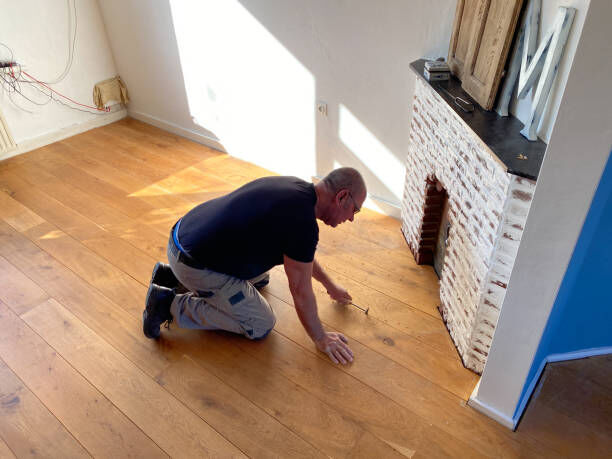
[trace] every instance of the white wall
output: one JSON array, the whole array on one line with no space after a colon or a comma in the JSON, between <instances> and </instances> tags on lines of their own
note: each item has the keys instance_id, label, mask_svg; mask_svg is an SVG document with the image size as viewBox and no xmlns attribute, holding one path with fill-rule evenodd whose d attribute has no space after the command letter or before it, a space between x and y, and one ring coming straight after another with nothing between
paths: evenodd
<instances>
[{"instance_id":1,"label":"white wall","mask_svg":"<svg viewBox=\"0 0 612 459\"><path fill-rule=\"evenodd\" d=\"M539 34L540 41L553 25L560 6L576 8L576 12L573 23L558 70L542 119L538 136L547 143L550 141L552 131L563 93L579 39L590 0L542 0L541 19ZM510 112L524 123L529 117L533 91L529 92L524 99L516 100L516 89L510 108Z\"/></svg>"},{"instance_id":2,"label":"white wall","mask_svg":"<svg viewBox=\"0 0 612 459\"><path fill-rule=\"evenodd\" d=\"M168 0L100 0L99 4L107 31L110 45L122 78L128 87L131 101L128 108L131 116L163 128L208 144L216 148L223 149L216 141L215 135L193 122L186 94L182 68L180 63L173 23ZM197 59L206 59L207 43L197 43L201 53Z\"/></svg>"},{"instance_id":3,"label":"white wall","mask_svg":"<svg viewBox=\"0 0 612 459\"><path fill-rule=\"evenodd\" d=\"M369 0L338 1L318 0L161 0L154 2L143 0L103 0L100 4L117 64L131 91L130 114L213 146L216 137L229 153L282 173L304 176L323 175L338 165L350 165L364 171L370 194L396 205L401 201L404 174L404 160L408 150L409 128L414 82L408 63L418 58L446 56L457 0L426 0L373 2ZM542 21L544 30L552 23L558 4L567 3L579 8L567 48L544 120L545 132L550 130L576 43L576 32L582 23L585 0L544 0ZM321 116L314 111L317 100L328 104L328 117ZM514 112L524 119L527 115L527 102L522 102ZM394 209L383 206L384 211L395 213Z\"/></svg>"},{"instance_id":4,"label":"white wall","mask_svg":"<svg viewBox=\"0 0 612 459\"><path fill-rule=\"evenodd\" d=\"M488 359L475 399L476 403L507 423L515 422L513 416L525 381L590 204L612 146L612 92L609 87L612 73L612 49L610 45L610 20L612 16L612 3L607 0L591 0L580 39L548 147L523 237Z\"/></svg>"},{"instance_id":5,"label":"white wall","mask_svg":"<svg viewBox=\"0 0 612 459\"><path fill-rule=\"evenodd\" d=\"M44 81L52 80L62 73L68 58L68 6L65 0L0 0L0 40L14 51L14 58L31 75ZM64 80L51 87L79 102L92 105L92 95L94 84L117 74L96 0L77 0L77 35L74 60L70 73ZM117 119L116 114L91 114L69 109L55 102L39 107L24 100L18 95L12 96L16 103L33 113L28 113L17 108L9 99L6 93L0 90L0 104L13 138L18 145L33 145L40 139L49 139L63 131L74 129L75 125L102 123L106 120ZM27 94L38 101L45 100L43 96L31 88ZM0 47L0 59L10 58L6 49Z\"/></svg>"},{"instance_id":6,"label":"white wall","mask_svg":"<svg viewBox=\"0 0 612 459\"><path fill-rule=\"evenodd\" d=\"M408 63L423 56L446 56L456 4L456 0L387 1L383 3L366 0L345 1L309 0L179 1L105 0L100 2L116 62L132 94L131 113L140 113L186 129L195 129L192 118L215 134L229 153L282 173L308 176L312 174L323 175L338 165L353 165L364 172L371 193L395 204L399 203L402 192L414 82ZM328 116L315 115L316 100L328 102Z\"/></svg>"}]
</instances>

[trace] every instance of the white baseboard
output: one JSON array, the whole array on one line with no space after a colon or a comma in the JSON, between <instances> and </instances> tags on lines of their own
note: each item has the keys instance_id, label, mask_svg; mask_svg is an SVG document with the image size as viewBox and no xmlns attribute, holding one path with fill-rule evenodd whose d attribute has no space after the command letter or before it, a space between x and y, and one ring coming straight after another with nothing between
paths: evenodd
<instances>
[{"instance_id":1,"label":"white baseboard","mask_svg":"<svg viewBox=\"0 0 612 459\"><path fill-rule=\"evenodd\" d=\"M364 207L374 210L383 214L394 218L401 221L401 209L400 205L391 202L383 198L372 195L368 195L364 203Z\"/></svg>"},{"instance_id":2,"label":"white baseboard","mask_svg":"<svg viewBox=\"0 0 612 459\"><path fill-rule=\"evenodd\" d=\"M166 131L171 132L185 138L189 139L206 146L225 153L226 151L222 144L217 139L195 131L179 126L175 124L158 118L144 113L130 110L128 113L129 116L146 123L157 127Z\"/></svg>"},{"instance_id":3,"label":"white baseboard","mask_svg":"<svg viewBox=\"0 0 612 459\"><path fill-rule=\"evenodd\" d=\"M492 407L483 402L477 398L478 390L480 383L480 379L472 393L468 401L468 405L478 411L493 419L508 428L514 431L515 425L512 418L504 414Z\"/></svg>"},{"instance_id":4,"label":"white baseboard","mask_svg":"<svg viewBox=\"0 0 612 459\"><path fill-rule=\"evenodd\" d=\"M124 108L104 115L100 115L95 118L82 123L70 125L54 132L19 142L15 149L5 152L0 158L2 160L36 149L95 128L103 126L117 121L127 116L127 110Z\"/></svg>"},{"instance_id":5,"label":"white baseboard","mask_svg":"<svg viewBox=\"0 0 612 459\"><path fill-rule=\"evenodd\" d=\"M612 347L602 347L600 348L593 348L565 353L548 355L540 363L537 371L530 383L518 405L512 418L502 413L478 399L478 390L480 381L476 386L468 402L468 404L477 410L490 417L510 429L515 430L518 423L535 388L547 363L573 360L603 355L612 354Z\"/></svg>"}]
</instances>

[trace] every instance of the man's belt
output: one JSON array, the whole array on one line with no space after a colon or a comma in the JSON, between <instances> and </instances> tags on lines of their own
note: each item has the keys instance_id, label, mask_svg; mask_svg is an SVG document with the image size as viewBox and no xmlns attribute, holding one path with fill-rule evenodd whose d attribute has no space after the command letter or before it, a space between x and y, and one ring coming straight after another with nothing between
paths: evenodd
<instances>
[{"instance_id":1,"label":"man's belt","mask_svg":"<svg viewBox=\"0 0 612 459\"><path fill-rule=\"evenodd\" d=\"M179 262L195 269L204 269L206 266L202 263L197 261L187 253L180 243L178 236L180 225L182 219L179 219L172 229L170 238L171 244L171 250L177 258Z\"/></svg>"}]
</instances>

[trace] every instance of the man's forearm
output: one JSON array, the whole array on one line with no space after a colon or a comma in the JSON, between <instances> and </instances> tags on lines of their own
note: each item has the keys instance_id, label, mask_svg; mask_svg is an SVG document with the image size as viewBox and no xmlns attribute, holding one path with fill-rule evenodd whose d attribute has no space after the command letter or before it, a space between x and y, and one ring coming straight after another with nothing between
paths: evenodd
<instances>
[{"instance_id":1,"label":"man's forearm","mask_svg":"<svg viewBox=\"0 0 612 459\"><path fill-rule=\"evenodd\" d=\"M294 296L294 302L298 317L310 337L315 343L324 337L325 332L318 316L316 300L314 293L312 292Z\"/></svg>"},{"instance_id":2,"label":"man's forearm","mask_svg":"<svg viewBox=\"0 0 612 459\"><path fill-rule=\"evenodd\" d=\"M319 282L328 290L335 285L331 279L323 269L316 259L313 262L313 267L312 276Z\"/></svg>"}]
</instances>

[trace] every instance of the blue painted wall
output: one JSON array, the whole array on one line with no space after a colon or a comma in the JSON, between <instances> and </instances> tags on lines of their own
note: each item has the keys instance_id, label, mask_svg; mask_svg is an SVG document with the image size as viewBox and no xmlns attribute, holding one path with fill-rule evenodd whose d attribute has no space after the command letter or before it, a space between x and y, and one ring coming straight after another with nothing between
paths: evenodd
<instances>
[{"instance_id":1,"label":"blue painted wall","mask_svg":"<svg viewBox=\"0 0 612 459\"><path fill-rule=\"evenodd\" d=\"M612 154L604 170L567 269L541 341L533 362L515 413L515 418L521 415L525 404L530 395L529 386L536 377L543 360L549 355L605 347L612 347Z\"/></svg>"}]
</instances>

